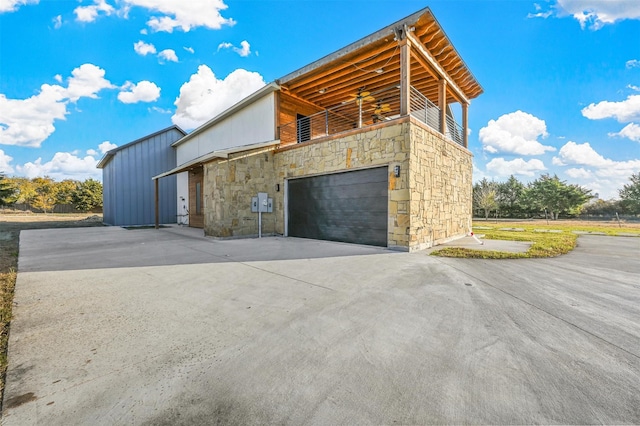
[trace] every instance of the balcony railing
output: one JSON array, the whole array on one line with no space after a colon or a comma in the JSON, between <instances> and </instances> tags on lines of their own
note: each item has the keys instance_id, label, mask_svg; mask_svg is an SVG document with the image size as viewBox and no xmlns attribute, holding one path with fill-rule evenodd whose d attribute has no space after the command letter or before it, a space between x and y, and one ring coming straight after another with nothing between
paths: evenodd
<instances>
[{"instance_id":1,"label":"balcony railing","mask_svg":"<svg viewBox=\"0 0 640 426\"><path fill-rule=\"evenodd\" d=\"M317 113L280 126L280 139L282 144L300 143L391 120L400 117L400 92L398 85L375 92L363 92L340 104ZM410 99L410 105L411 115L435 130L439 132L441 110L432 102L415 88L411 86ZM446 128L443 134L448 138L461 145L463 144L462 129L451 116L446 116Z\"/></svg>"}]
</instances>

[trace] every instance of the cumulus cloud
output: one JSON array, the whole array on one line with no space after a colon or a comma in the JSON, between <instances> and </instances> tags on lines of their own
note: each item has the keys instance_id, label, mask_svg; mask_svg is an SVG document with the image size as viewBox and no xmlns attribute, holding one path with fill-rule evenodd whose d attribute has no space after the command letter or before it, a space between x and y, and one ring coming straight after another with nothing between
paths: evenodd
<instances>
[{"instance_id":1,"label":"cumulus cloud","mask_svg":"<svg viewBox=\"0 0 640 426\"><path fill-rule=\"evenodd\" d=\"M135 43L134 44L134 49L136 53L142 56L146 56L148 54L156 54L156 49L154 45L149 43L145 43L145 42L141 40Z\"/></svg>"},{"instance_id":2,"label":"cumulus cloud","mask_svg":"<svg viewBox=\"0 0 640 426\"><path fill-rule=\"evenodd\" d=\"M608 135L611 137L620 137L627 138L631 140L636 142L640 142L640 126L634 123L631 123L626 126L619 132L615 133L609 133Z\"/></svg>"},{"instance_id":3,"label":"cumulus cloud","mask_svg":"<svg viewBox=\"0 0 640 426\"><path fill-rule=\"evenodd\" d=\"M28 162L23 165L16 166L16 172L20 175L25 176L31 179L40 176L49 176L56 180L70 179L83 180L89 178L100 178L100 172L96 171L97 159L90 155L81 158L69 152L57 152L50 161L44 162L39 158L33 162Z\"/></svg>"},{"instance_id":4,"label":"cumulus cloud","mask_svg":"<svg viewBox=\"0 0 640 426\"><path fill-rule=\"evenodd\" d=\"M153 82L146 81L142 81L134 85L132 82L126 82L121 91L118 95L118 99L123 103L128 104L142 102L151 102L155 101L159 98L161 89Z\"/></svg>"},{"instance_id":5,"label":"cumulus cloud","mask_svg":"<svg viewBox=\"0 0 640 426\"><path fill-rule=\"evenodd\" d=\"M573 168L566 170L566 174L572 178L577 179L588 179L592 177L594 174L590 171L583 168Z\"/></svg>"},{"instance_id":6,"label":"cumulus cloud","mask_svg":"<svg viewBox=\"0 0 640 426\"><path fill-rule=\"evenodd\" d=\"M104 155L105 154L109 151L118 147L116 146L119 146L108 141L104 141L98 145L98 149L100 153Z\"/></svg>"},{"instance_id":7,"label":"cumulus cloud","mask_svg":"<svg viewBox=\"0 0 640 426\"><path fill-rule=\"evenodd\" d=\"M196 53L195 52L193 48L191 47L183 47L184 50L192 54Z\"/></svg>"},{"instance_id":8,"label":"cumulus cloud","mask_svg":"<svg viewBox=\"0 0 640 426\"><path fill-rule=\"evenodd\" d=\"M629 122L635 120L640 120L640 95L629 95L626 100L618 102L602 101L596 104L593 103L581 110L583 116L592 120L608 118L614 118L621 123Z\"/></svg>"},{"instance_id":9,"label":"cumulus cloud","mask_svg":"<svg viewBox=\"0 0 640 426\"><path fill-rule=\"evenodd\" d=\"M12 157L7 154L1 149L0 150L0 174L9 174L14 172L14 170L10 163L13 159L13 157Z\"/></svg>"},{"instance_id":10,"label":"cumulus cloud","mask_svg":"<svg viewBox=\"0 0 640 426\"><path fill-rule=\"evenodd\" d=\"M635 20L640 19L640 2L632 0L556 0L555 3L550 4L546 11L538 4L533 4L536 9L536 13L530 13L527 17L540 17L545 18L549 16L562 17L570 16L577 20L580 24L581 28L588 28L593 30L597 30L608 24L613 24L619 21L630 19Z\"/></svg>"},{"instance_id":11,"label":"cumulus cloud","mask_svg":"<svg viewBox=\"0 0 640 426\"><path fill-rule=\"evenodd\" d=\"M167 32L171 33L175 29L180 29L185 32L187 32L194 28L203 27L210 29L220 29L223 25L231 26L235 24L234 20L230 18L224 18L220 12L226 10L228 6L221 0L192 0L186 1L164 0L123 0L130 7L135 6L145 8L152 12L159 14L150 18L147 23L150 28L158 32Z\"/></svg>"},{"instance_id":12,"label":"cumulus cloud","mask_svg":"<svg viewBox=\"0 0 640 426\"><path fill-rule=\"evenodd\" d=\"M63 16L59 15L54 18L53 18L52 22L54 23L54 28L57 29L61 28L62 24L62 17Z\"/></svg>"},{"instance_id":13,"label":"cumulus cloud","mask_svg":"<svg viewBox=\"0 0 640 426\"><path fill-rule=\"evenodd\" d=\"M629 69L637 67L640 67L640 60L634 59L632 60L630 60L625 63L626 68Z\"/></svg>"},{"instance_id":14,"label":"cumulus cloud","mask_svg":"<svg viewBox=\"0 0 640 426\"><path fill-rule=\"evenodd\" d=\"M218 79L210 68L205 65L200 65L196 74L192 75L189 80L181 86L179 96L174 103L177 107L176 112L172 117L172 123L186 129L194 129L252 93L264 86L265 82L260 74L242 69L237 69L223 79Z\"/></svg>"},{"instance_id":15,"label":"cumulus cloud","mask_svg":"<svg viewBox=\"0 0 640 426\"><path fill-rule=\"evenodd\" d=\"M496 153L501 152L522 155L539 155L543 154L547 151L555 151L554 147L542 145L537 139L547 137L546 123L542 120L530 114L520 111L515 112L503 115L496 120L490 120L486 127L481 128L479 132L479 138L483 145L483 149L490 153Z\"/></svg>"},{"instance_id":16,"label":"cumulus cloud","mask_svg":"<svg viewBox=\"0 0 640 426\"><path fill-rule=\"evenodd\" d=\"M217 50L219 51L222 49L231 49L237 53L242 57L248 57L251 53L250 44L245 40L240 43L241 47L235 47L232 43L226 42L220 43Z\"/></svg>"},{"instance_id":17,"label":"cumulus cloud","mask_svg":"<svg viewBox=\"0 0 640 426\"><path fill-rule=\"evenodd\" d=\"M75 9L74 12L76 16L76 20L82 22L92 22L96 20L100 13L107 15L111 15L115 11L114 7L107 3L106 0L94 0L94 4L89 6L80 6Z\"/></svg>"},{"instance_id":18,"label":"cumulus cloud","mask_svg":"<svg viewBox=\"0 0 640 426\"><path fill-rule=\"evenodd\" d=\"M561 166L575 166L565 171L568 176L577 179L593 179L588 182L587 186L597 191L605 198L612 198L617 196L617 190L624 185L631 174L640 172L640 159L635 159L624 161L617 161L606 158L595 151L589 143L580 144L570 141L559 150L558 156L553 158L553 164Z\"/></svg>"},{"instance_id":19,"label":"cumulus cloud","mask_svg":"<svg viewBox=\"0 0 640 426\"><path fill-rule=\"evenodd\" d=\"M69 102L75 102L82 97L97 98L97 93L104 89L113 87L109 81L104 78L105 71L93 64L85 64L73 70L66 88L62 86L43 84L38 94L26 99L9 99L4 95L0 93L0 144L30 147L37 147L55 131L54 120L64 120Z\"/></svg>"},{"instance_id":20,"label":"cumulus cloud","mask_svg":"<svg viewBox=\"0 0 640 426\"><path fill-rule=\"evenodd\" d=\"M495 174L501 176L520 175L533 177L540 171L546 170L546 168L541 160L537 159L532 159L526 162L524 159L520 158L508 161L503 158L495 158L486 164L486 169Z\"/></svg>"},{"instance_id":21,"label":"cumulus cloud","mask_svg":"<svg viewBox=\"0 0 640 426\"><path fill-rule=\"evenodd\" d=\"M178 62L178 58L174 50L172 49L166 49L159 52L158 56L161 60L174 62Z\"/></svg>"},{"instance_id":22,"label":"cumulus cloud","mask_svg":"<svg viewBox=\"0 0 640 426\"><path fill-rule=\"evenodd\" d=\"M34 4L38 4L39 0L0 0L0 13L7 12L12 12L16 11L19 7L23 5Z\"/></svg>"}]
</instances>

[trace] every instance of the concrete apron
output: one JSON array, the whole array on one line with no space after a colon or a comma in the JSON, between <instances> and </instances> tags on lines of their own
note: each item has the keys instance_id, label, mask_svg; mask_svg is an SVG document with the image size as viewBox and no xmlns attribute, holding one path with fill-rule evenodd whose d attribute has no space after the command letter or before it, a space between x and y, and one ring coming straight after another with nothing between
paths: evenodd
<instances>
[{"instance_id":1,"label":"concrete apron","mask_svg":"<svg viewBox=\"0 0 640 426\"><path fill-rule=\"evenodd\" d=\"M396 423L640 423L640 296L637 285L640 263L635 239L583 236L575 253L556 259L486 262L463 259L440 259L421 253L397 253L377 248L286 238L219 241L167 231L87 228L80 230L25 231L21 237L20 263L9 349L9 366L4 404L3 425L279 423L293 424Z\"/></svg>"}]
</instances>

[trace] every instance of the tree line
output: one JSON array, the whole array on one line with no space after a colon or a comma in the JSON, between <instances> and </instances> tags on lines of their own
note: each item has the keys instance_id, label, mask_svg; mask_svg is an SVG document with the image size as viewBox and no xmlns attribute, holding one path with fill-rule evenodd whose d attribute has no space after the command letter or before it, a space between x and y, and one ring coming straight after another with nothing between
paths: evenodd
<instances>
[{"instance_id":1,"label":"tree line","mask_svg":"<svg viewBox=\"0 0 640 426\"><path fill-rule=\"evenodd\" d=\"M102 183L93 179L87 179L83 181L79 181L68 179L58 182L47 176L30 179L23 177L10 177L0 174L0 206L9 207L18 204L25 204L30 208L34 208L46 212L52 212L56 205L71 205L78 211L86 212L102 208Z\"/></svg>"},{"instance_id":2,"label":"tree line","mask_svg":"<svg viewBox=\"0 0 640 426\"><path fill-rule=\"evenodd\" d=\"M488 181L486 178L476 183L473 188L473 203L474 215L483 217L496 216L514 218L522 218L535 217L544 215L551 219L557 219L561 216L566 217L574 217L581 214L596 216L612 216L619 214L636 215L640 214L640 173L633 174L629 179L629 183L619 190L619 200L601 200L589 189L560 180L556 175L543 174L537 179L525 185L512 175L506 182Z\"/></svg>"}]
</instances>

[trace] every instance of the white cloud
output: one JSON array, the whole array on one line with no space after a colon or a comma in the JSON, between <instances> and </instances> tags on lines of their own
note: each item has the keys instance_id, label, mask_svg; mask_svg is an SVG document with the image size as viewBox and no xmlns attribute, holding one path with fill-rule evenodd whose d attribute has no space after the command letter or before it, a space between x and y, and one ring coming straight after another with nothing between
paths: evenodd
<instances>
[{"instance_id":1,"label":"white cloud","mask_svg":"<svg viewBox=\"0 0 640 426\"><path fill-rule=\"evenodd\" d=\"M0 151L0 174L9 174L14 172L14 170L10 163L13 159L13 157L9 156L10 155L4 153L4 152L1 148Z\"/></svg>"},{"instance_id":2,"label":"white cloud","mask_svg":"<svg viewBox=\"0 0 640 426\"><path fill-rule=\"evenodd\" d=\"M607 24L613 24L619 21L629 19L640 19L640 2L632 0L557 0L556 4L552 6L555 10L555 14L560 17L569 15L579 21L582 28L587 27L594 30L598 30Z\"/></svg>"},{"instance_id":3,"label":"white cloud","mask_svg":"<svg viewBox=\"0 0 640 426\"><path fill-rule=\"evenodd\" d=\"M609 133L608 135L611 137L620 137L627 138L633 141L640 142L640 126L634 123L631 123L626 126L618 133Z\"/></svg>"},{"instance_id":4,"label":"white cloud","mask_svg":"<svg viewBox=\"0 0 640 426\"><path fill-rule=\"evenodd\" d=\"M171 114L173 111L170 109L165 109L155 106L150 108L149 107L149 112L154 111L152 112L157 112L163 114Z\"/></svg>"},{"instance_id":5,"label":"white cloud","mask_svg":"<svg viewBox=\"0 0 640 426\"><path fill-rule=\"evenodd\" d=\"M97 94L100 90L113 87L109 81L104 78L105 71L93 64L84 64L72 71L72 76L68 80L67 88L57 85L43 84L38 94L26 99L7 99L4 94L0 94L0 144L33 147L37 147L55 131L54 120L64 120L67 113L67 106L69 102L76 102L80 97L97 98Z\"/></svg>"},{"instance_id":6,"label":"white cloud","mask_svg":"<svg viewBox=\"0 0 640 426\"><path fill-rule=\"evenodd\" d=\"M192 75L189 80L181 86L179 96L174 103L177 107L176 113L172 117L172 122L185 129L194 129L252 93L264 86L265 82L260 74L242 69L238 69L229 74L226 78L221 80L217 78L210 68L205 65L200 65L196 74Z\"/></svg>"},{"instance_id":7,"label":"white cloud","mask_svg":"<svg viewBox=\"0 0 640 426\"><path fill-rule=\"evenodd\" d=\"M148 31L145 27L144 29L140 30L140 34L145 35L149 34L148 33Z\"/></svg>"},{"instance_id":8,"label":"white cloud","mask_svg":"<svg viewBox=\"0 0 640 426\"><path fill-rule=\"evenodd\" d=\"M98 145L98 149L100 153L104 155L105 154L109 151L118 147L116 146L119 146L108 141L104 141Z\"/></svg>"},{"instance_id":9,"label":"white cloud","mask_svg":"<svg viewBox=\"0 0 640 426\"><path fill-rule=\"evenodd\" d=\"M617 161L603 157L593 149L589 143L580 144L570 141L559 150L558 157L554 157L553 162L556 165L584 166L582 167L573 167L567 170L566 174L575 179L593 179L585 185L599 193L602 198L613 198L617 197L617 190L624 185L631 174L640 172L640 159L634 159L626 161Z\"/></svg>"},{"instance_id":10,"label":"white cloud","mask_svg":"<svg viewBox=\"0 0 640 426\"><path fill-rule=\"evenodd\" d=\"M54 28L57 29L61 28L62 24L62 17L61 15L57 15L52 21L54 24Z\"/></svg>"},{"instance_id":11,"label":"white cloud","mask_svg":"<svg viewBox=\"0 0 640 426\"><path fill-rule=\"evenodd\" d=\"M39 0L0 0L0 13L7 12L12 12L16 11L19 7L23 5L34 4L38 4Z\"/></svg>"},{"instance_id":12,"label":"white cloud","mask_svg":"<svg viewBox=\"0 0 640 426\"><path fill-rule=\"evenodd\" d=\"M640 86L637 86L629 84L628 86L627 84L627 88L632 89L630 90L639 91L640 93Z\"/></svg>"},{"instance_id":13,"label":"white cloud","mask_svg":"<svg viewBox=\"0 0 640 426\"><path fill-rule=\"evenodd\" d=\"M68 88L66 89L67 95L72 102L76 102L81 97L98 98L97 94L100 90L114 87L109 81L104 78L105 72L106 71L92 64L84 64L72 71L72 77L68 79Z\"/></svg>"},{"instance_id":14,"label":"white cloud","mask_svg":"<svg viewBox=\"0 0 640 426\"><path fill-rule=\"evenodd\" d=\"M159 98L161 89L153 82L146 81L142 81L136 84L128 82L122 87L122 91L118 94L118 100L126 104L142 102L151 102L155 101Z\"/></svg>"},{"instance_id":15,"label":"white cloud","mask_svg":"<svg viewBox=\"0 0 640 426\"><path fill-rule=\"evenodd\" d=\"M58 74L57 73L54 77L54 78L58 83L62 83L63 82L63 78L62 75Z\"/></svg>"},{"instance_id":16,"label":"white cloud","mask_svg":"<svg viewBox=\"0 0 640 426\"><path fill-rule=\"evenodd\" d=\"M219 51L222 49L227 49L231 48L232 49L242 57L246 57L250 55L251 54L250 45L246 40L245 40L240 43L241 47L235 47L232 43L226 42L220 43L217 50Z\"/></svg>"},{"instance_id":17,"label":"white cloud","mask_svg":"<svg viewBox=\"0 0 640 426\"><path fill-rule=\"evenodd\" d=\"M164 60L174 62L178 62L178 58L174 50L172 49L166 49L159 52L158 57L162 60Z\"/></svg>"},{"instance_id":18,"label":"white cloud","mask_svg":"<svg viewBox=\"0 0 640 426\"><path fill-rule=\"evenodd\" d=\"M626 68L631 69L629 68L639 67L640 69L640 60L634 59L632 60L630 60L625 63Z\"/></svg>"},{"instance_id":19,"label":"white cloud","mask_svg":"<svg viewBox=\"0 0 640 426\"><path fill-rule=\"evenodd\" d=\"M228 6L221 0L191 0L187 1L165 0L124 0L127 5L146 8L153 12L159 13L161 15L150 18L147 24L150 28L158 32L162 31L171 33L175 29L179 28L183 31L187 32L194 28L203 27L210 29L219 29L225 25L231 26L235 24L234 19L222 17L221 11L226 10Z\"/></svg>"},{"instance_id":20,"label":"white cloud","mask_svg":"<svg viewBox=\"0 0 640 426\"><path fill-rule=\"evenodd\" d=\"M99 178L101 173L96 170L97 160L92 156L88 155L82 158L68 152L57 152L50 161L43 163L41 157L33 162L28 162L21 166L16 166L16 170L19 175L25 176L31 179L40 176L49 176L56 180L71 179L83 180L87 178Z\"/></svg>"},{"instance_id":21,"label":"white cloud","mask_svg":"<svg viewBox=\"0 0 640 426\"><path fill-rule=\"evenodd\" d=\"M581 110L583 116L592 120L608 118L614 118L619 122L623 123L635 120L640 120L640 95L629 95L626 100L618 102L603 101L596 104L593 103Z\"/></svg>"},{"instance_id":22,"label":"white cloud","mask_svg":"<svg viewBox=\"0 0 640 426\"><path fill-rule=\"evenodd\" d=\"M583 168L572 168L567 170L566 169L566 174L572 178L577 179L588 179L592 177L593 173L589 170L587 170Z\"/></svg>"},{"instance_id":23,"label":"white cloud","mask_svg":"<svg viewBox=\"0 0 640 426\"><path fill-rule=\"evenodd\" d=\"M184 50L192 54L196 53L195 52L193 48L191 47L183 47Z\"/></svg>"},{"instance_id":24,"label":"white cloud","mask_svg":"<svg viewBox=\"0 0 640 426\"><path fill-rule=\"evenodd\" d=\"M530 114L520 111L515 112L503 115L496 120L490 120L486 127L481 128L479 132L479 138L483 145L483 149L490 153L496 153L501 152L522 155L539 155L543 154L547 151L555 151L554 147L542 145L537 139L540 137L545 138L549 135L546 130L546 125L544 121Z\"/></svg>"},{"instance_id":25,"label":"white cloud","mask_svg":"<svg viewBox=\"0 0 640 426\"><path fill-rule=\"evenodd\" d=\"M134 49L136 53L142 56L146 56L148 54L154 54L156 53L156 49L154 45L149 43L145 43L145 42L141 40L135 43L134 44Z\"/></svg>"},{"instance_id":26,"label":"white cloud","mask_svg":"<svg viewBox=\"0 0 640 426\"><path fill-rule=\"evenodd\" d=\"M503 158L495 158L485 165L487 170L501 176L520 175L533 177L540 171L546 170L546 168L541 160L537 159L532 159L526 162L523 158L518 158L508 161Z\"/></svg>"},{"instance_id":27,"label":"white cloud","mask_svg":"<svg viewBox=\"0 0 640 426\"><path fill-rule=\"evenodd\" d=\"M94 0L94 4L90 6L81 6L77 7L74 11L77 20L81 22L91 22L95 21L98 16L101 12L108 16L112 14L115 10L114 7L109 4L104 0Z\"/></svg>"}]
</instances>

